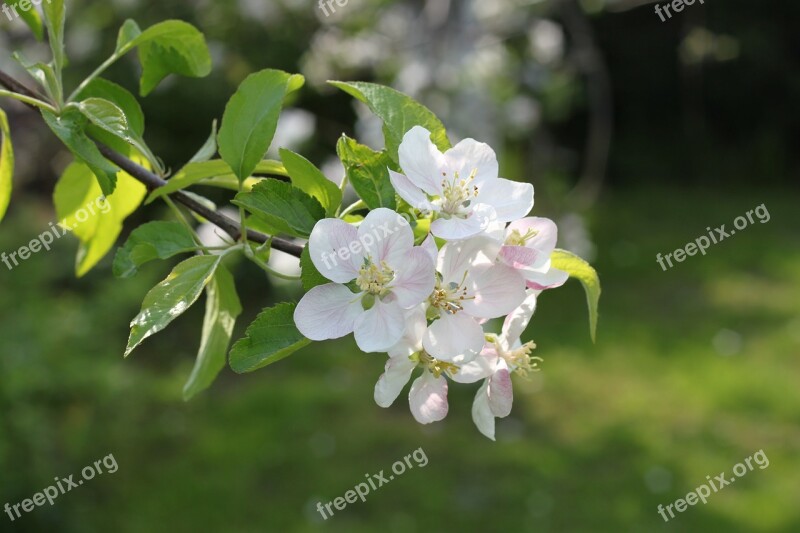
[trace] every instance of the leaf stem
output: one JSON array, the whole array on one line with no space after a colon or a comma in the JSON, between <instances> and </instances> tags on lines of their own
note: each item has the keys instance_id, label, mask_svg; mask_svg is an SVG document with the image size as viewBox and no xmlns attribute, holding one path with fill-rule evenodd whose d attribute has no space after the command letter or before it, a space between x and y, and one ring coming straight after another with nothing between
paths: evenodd
<instances>
[{"instance_id":1,"label":"leaf stem","mask_svg":"<svg viewBox=\"0 0 800 533\"><path fill-rule=\"evenodd\" d=\"M56 114L58 113L57 109L49 104L36 98L30 97L13 92L0 89L0 97L4 97L3 96L11 98L27 104L41 108Z\"/></svg>"}]
</instances>

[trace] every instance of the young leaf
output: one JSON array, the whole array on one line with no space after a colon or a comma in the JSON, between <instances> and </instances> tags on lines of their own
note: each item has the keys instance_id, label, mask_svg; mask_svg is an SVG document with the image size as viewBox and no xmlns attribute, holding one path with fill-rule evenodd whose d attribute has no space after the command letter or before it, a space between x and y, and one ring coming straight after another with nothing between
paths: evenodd
<instances>
[{"instance_id":1,"label":"young leaf","mask_svg":"<svg viewBox=\"0 0 800 533\"><path fill-rule=\"evenodd\" d=\"M598 316L598 308L601 289L599 278L597 273L593 267L587 262L578 256L570 252L556 248L551 257L552 263L552 267L567 272L571 277L579 280L583 286L586 293L589 311L590 327L590 332L593 343L595 341Z\"/></svg>"},{"instance_id":2,"label":"young leaf","mask_svg":"<svg viewBox=\"0 0 800 533\"><path fill-rule=\"evenodd\" d=\"M75 162L67 167L56 186L54 193L54 201L60 222L81 241L76 259L76 273L79 277L84 275L100 261L114 245L123 227L124 220L139 206L146 192L145 186L124 172L118 173L118 186L113 194L105 197L90 169L82 163Z\"/></svg>"},{"instance_id":3,"label":"young leaf","mask_svg":"<svg viewBox=\"0 0 800 533\"><path fill-rule=\"evenodd\" d=\"M299 331L295 325L293 315L296 304L292 303L281 303L274 307L265 309L246 330L246 336L235 343L229 355L229 365L236 373L244 373L256 370L278 361L290 355L310 343Z\"/></svg>"},{"instance_id":4,"label":"young leaf","mask_svg":"<svg viewBox=\"0 0 800 533\"><path fill-rule=\"evenodd\" d=\"M387 151L393 160L397 162L397 151L404 135L413 127L417 125L423 126L432 133L432 140L441 151L446 151L451 146L442 123L430 110L410 97L391 88L376 84L361 82L348 82L330 81L329 83L354 97L367 105L383 121L386 146Z\"/></svg>"},{"instance_id":5,"label":"young leaf","mask_svg":"<svg viewBox=\"0 0 800 533\"><path fill-rule=\"evenodd\" d=\"M61 101L63 97L61 84L51 64L46 64L41 62L31 63L24 58L20 52L16 51L11 55L45 90L50 99L57 102Z\"/></svg>"},{"instance_id":6,"label":"young leaf","mask_svg":"<svg viewBox=\"0 0 800 533\"><path fill-rule=\"evenodd\" d=\"M212 123L212 131L206 142L192 158L189 163L197 163L209 161L217 153L217 145L216 141L217 135L217 120L215 119Z\"/></svg>"},{"instance_id":7,"label":"young leaf","mask_svg":"<svg viewBox=\"0 0 800 533\"><path fill-rule=\"evenodd\" d=\"M280 156L294 186L300 189L318 200L326 211L326 216L333 217L342 200L342 192L337 185L330 181L325 176L318 168L305 158L287 149L280 149Z\"/></svg>"},{"instance_id":8,"label":"young leaf","mask_svg":"<svg viewBox=\"0 0 800 533\"><path fill-rule=\"evenodd\" d=\"M321 274L314 264L310 257L310 253L308 249L308 245L307 243L301 254L300 260L301 274L301 279L304 291L308 291L316 286L330 283L330 281Z\"/></svg>"},{"instance_id":9,"label":"young leaf","mask_svg":"<svg viewBox=\"0 0 800 533\"><path fill-rule=\"evenodd\" d=\"M54 64L56 73L60 73L66 63L66 59L64 49L64 30L66 10L65 9L64 0L45 0L41 2L45 17L45 23L47 27L50 45L52 51Z\"/></svg>"},{"instance_id":10,"label":"young leaf","mask_svg":"<svg viewBox=\"0 0 800 533\"><path fill-rule=\"evenodd\" d=\"M220 262L220 256L214 255L203 255L190 258L178 264L172 271L166 279L151 289L145 297L140 313L131 321L131 332L125 354L125 358L145 339L167 327L170 323L184 312L196 302L206 285L210 282Z\"/></svg>"},{"instance_id":11,"label":"young leaf","mask_svg":"<svg viewBox=\"0 0 800 533\"><path fill-rule=\"evenodd\" d=\"M117 84L102 78L95 78L78 93L76 95L76 100L85 100L91 98L103 99L111 102L123 111L129 127L137 136L143 136L145 129L145 118L141 107L134 95L124 88Z\"/></svg>"},{"instance_id":12,"label":"young leaf","mask_svg":"<svg viewBox=\"0 0 800 533\"><path fill-rule=\"evenodd\" d=\"M4 111L0 109L0 222L4 217L9 204L12 191L12 181L14 169L14 153L10 133L10 129L7 117Z\"/></svg>"},{"instance_id":13,"label":"young leaf","mask_svg":"<svg viewBox=\"0 0 800 533\"><path fill-rule=\"evenodd\" d=\"M240 181L250 176L269 148L275 133L282 104L286 95L302 85L303 77L277 70L267 69L249 76L244 80L227 104L223 117L218 140L220 155L229 165Z\"/></svg>"},{"instance_id":14,"label":"young leaf","mask_svg":"<svg viewBox=\"0 0 800 533\"><path fill-rule=\"evenodd\" d=\"M343 135L337 144L337 153L344 166L348 179L359 196L370 209L385 207L396 211L396 198L395 191L390 181L388 169L394 163L385 151L377 152Z\"/></svg>"},{"instance_id":15,"label":"young leaf","mask_svg":"<svg viewBox=\"0 0 800 533\"><path fill-rule=\"evenodd\" d=\"M235 323L242 310L235 286L234 278L224 266L219 265L211 281L206 288L207 300L200 347L193 370L183 390L184 400L189 400L195 395L208 387L215 379L220 371L225 365L227 352Z\"/></svg>"},{"instance_id":16,"label":"young leaf","mask_svg":"<svg viewBox=\"0 0 800 533\"><path fill-rule=\"evenodd\" d=\"M287 183L271 178L266 178L259 183L249 192L240 193L234 198L233 204L243 207L281 233L308 238L316 222L325 217L325 212L318 201L301 190Z\"/></svg>"},{"instance_id":17,"label":"young leaf","mask_svg":"<svg viewBox=\"0 0 800 533\"><path fill-rule=\"evenodd\" d=\"M43 118L47 124L78 160L88 166L96 178L103 193L107 196L113 194L116 184L116 175L119 169L104 158L95 144L88 137L85 132L87 120L78 110L69 109L59 117L45 110L42 111Z\"/></svg>"},{"instance_id":18,"label":"young leaf","mask_svg":"<svg viewBox=\"0 0 800 533\"><path fill-rule=\"evenodd\" d=\"M26 10L21 8L20 5L23 1L31 1L29 0L4 0L8 6L15 10L29 27L38 41L43 40L43 23L38 11L30 8Z\"/></svg>"},{"instance_id":19,"label":"young leaf","mask_svg":"<svg viewBox=\"0 0 800 533\"><path fill-rule=\"evenodd\" d=\"M117 251L113 265L114 275L119 278L127 278L136 274L140 266L157 259L167 259L181 253L191 252L197 247L190 231L182 223L171 221L156 221L141 225L132 232L124 246Z\"/></svg>"}]
</instances>

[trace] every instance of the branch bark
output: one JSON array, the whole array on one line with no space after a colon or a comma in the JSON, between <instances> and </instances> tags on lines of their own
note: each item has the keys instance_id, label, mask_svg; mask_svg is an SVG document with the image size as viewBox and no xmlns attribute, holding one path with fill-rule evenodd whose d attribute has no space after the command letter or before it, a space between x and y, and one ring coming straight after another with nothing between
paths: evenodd
<instances>
[{"instance_id":1,"label":"branch bark","mask_svg":"<svg viewBox=\"0 0 800 533\"><path fill-rule=\"evenodd\" d=\"M208 208L181 191L168 195L173 199L195 213L217 226L228 234L232 239L237 240L241 238L241 228L239 223L218 212ZM97 143L99 149L103 156L143 184L151 191L167 184L162 178L101 143ZM271 247L299 258L302 252L302 246L290 240L278 237L272 237L256 231L247 229L247 240L263 244L272 239ZM0 84L12 91L27 96L42 100L42 96L29 89L6 73L0 70Z\"/></svg>"}]
</instances>

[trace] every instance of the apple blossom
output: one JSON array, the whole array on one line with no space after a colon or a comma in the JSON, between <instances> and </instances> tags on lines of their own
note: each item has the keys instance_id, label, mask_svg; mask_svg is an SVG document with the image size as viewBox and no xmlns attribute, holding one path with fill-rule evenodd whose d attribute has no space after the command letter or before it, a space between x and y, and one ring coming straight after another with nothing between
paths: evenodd
<instances>
[{"instance_id":1,"label":"apple blossom","mask_svg":"<svg viewBox=\"0 0 800 533\"><path fill-rule=\"evenodd\" d=\"M553 221L546 218L536 217L527 217L510 223L504 230L498 232L503 243L498 257L500 261L516 269L525 279L528 288L539 290L553 288L563 285L569 277L568 273L552 267L551 256L555 248L557 240L557 226Z\"/></svg>"}]
</instances>

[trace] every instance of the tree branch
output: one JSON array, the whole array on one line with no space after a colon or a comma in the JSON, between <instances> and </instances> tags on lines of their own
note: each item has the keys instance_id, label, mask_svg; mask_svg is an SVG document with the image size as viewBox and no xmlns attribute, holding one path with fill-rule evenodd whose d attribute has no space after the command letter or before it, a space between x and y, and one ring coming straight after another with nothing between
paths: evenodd
<instances>
[{"instance_id":1,"label":"tree branch","mask_svg":"<svg viewBox=\"0 0 800 533\"><path fill-rule=\"evenodd\" d=\"M223 214L208 208L181 191L169 194L174 200L215 225L227 233L232 239L237 240L241 238L241 228L239 224ZM97 143L99 149L103 156L143 184L151 191L167 184L162 178L101 143ZM247 234L248 240L259 243L265 243L272 239L271 246L275 249L287 253L296 257L300 257L303 247L295 242L278 237L272 237L256 231L248 229ZM36 98L43 98L17 81L6 73L0 70L0 84L19 94Z\"/></svg>"}]
</instances>

